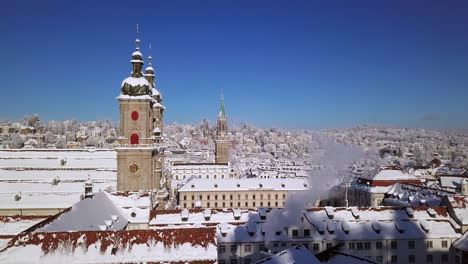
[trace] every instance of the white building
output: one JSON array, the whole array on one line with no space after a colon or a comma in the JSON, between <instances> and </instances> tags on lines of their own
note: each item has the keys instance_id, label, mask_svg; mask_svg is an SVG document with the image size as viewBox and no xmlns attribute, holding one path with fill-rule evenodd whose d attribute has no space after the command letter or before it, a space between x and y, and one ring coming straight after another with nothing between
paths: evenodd
<instances>
[{"instance_id":1,"label":"white building","mask_svg":"<svg viewBox=\"0 0 468 264\"><path fill-rule=\"evenodd\" d=\"M196 177L202 179L224 179L231 178L231 174L230 167L228 163L182 163L174 162L171 167L172 179L177 180L181 180L188 179L192 177Z\"/></svg>"},{"instance_id":2,"label":"white building","mask_svg":"<svg viewBox=\"0 0 468 264\"><path fill-rule=\"evenodd\" d=\"M450 217L444 207L385 208L314 208L306 211L297 216L299 219L289 219L280 222L272 212L279 209L272 209L262 221L250 221L244 225L219 225L217 229L218 257L218 263L253 263L263 258L269 254L274 254L297 244L303 245L314 253L318 253L336 246L342 251L381 263L453 263L454 257L450 250L453 242L461 237L456 224Z\"/></svg>"}]
</instances>

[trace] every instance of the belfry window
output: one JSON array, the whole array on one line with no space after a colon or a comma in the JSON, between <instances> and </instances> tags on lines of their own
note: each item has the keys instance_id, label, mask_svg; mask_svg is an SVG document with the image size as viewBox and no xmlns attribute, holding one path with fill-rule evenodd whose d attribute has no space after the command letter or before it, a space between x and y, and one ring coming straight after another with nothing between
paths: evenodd
<instances>
[{"instance_id":1,"label":"belfry window","mask_svg":"<svg viewBox=\"0 0 468 264\"><path fill-rule=\"evenodd\" d=\"M130 138L130 144L139 144L139 138L138 134L132 134Z\"/></svg>"}]
</instances>

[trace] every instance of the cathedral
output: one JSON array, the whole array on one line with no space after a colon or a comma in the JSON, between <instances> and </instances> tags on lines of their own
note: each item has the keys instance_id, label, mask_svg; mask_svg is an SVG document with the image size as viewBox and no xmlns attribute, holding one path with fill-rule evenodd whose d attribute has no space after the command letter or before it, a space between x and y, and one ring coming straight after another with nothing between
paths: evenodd
<instances>
[{"instance_id":1,"label":"cathedral","mask_svg":"<svg viewBox=\"0 0 468 264\"><path fill-rule=\"evenodd\" d=\"M143 55L140 50L140 40L136 38L136 47L131 59L132 69L130 76L122 81L120 95L116 98L120 105L120 135L116 149L117 155L117 191L126 192L151 191L155 195L152 200L162 207L170 189L163 173L165 145L162 138L163 130L163 118L165 108L162 103L162 97L155 84L155 72L151 62L153 57L148 56L149 63L143 74ZM210 167L214 177L229 178L229 153L230 143L228 139L227 124L223 95L222 94L220 110L217 119L217 127L215 145L215 163L197 164L174 164L188 166L192 169L196 167Z\"/></svg>"},{"instance_id":2,"label":"cathedral","mask_svg":"<svg viewBox=\"0 0 468 264\"><path fill-rule=\"evenodd\" d=\"M148 57L149 64L144 73L142 71L144 63L142 54L140 50L140 41L137 37L136 42L136 48L132 55L131 61L132 67L132 71L130 76L123 80L121 87L121 92L117 99L120 105L120 137L117 139L119 144L116 148L117 154L117 191L132 191L149 190L156 191L164 189L164 180L162 176L164 146L162 141L163 125L163 114L165 108L162 103L162 97L155 85L155 72L151 62L151 56Z\"/></svg>"}]
</instances>

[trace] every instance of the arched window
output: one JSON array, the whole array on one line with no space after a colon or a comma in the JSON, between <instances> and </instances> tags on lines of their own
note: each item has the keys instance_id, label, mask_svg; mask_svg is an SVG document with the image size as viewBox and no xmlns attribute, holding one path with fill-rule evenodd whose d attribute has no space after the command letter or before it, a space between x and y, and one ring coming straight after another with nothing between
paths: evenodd
<instances>
[{"instance_id":1,"label":"arched window","mask_svg":"<svg viewBox=\"0 0 468 264\"><path fill-rule=\"evenodd\" d=\"M132 134L130 138L130 144L139 144L139 138L138 134Z\"/></svg>"}]
</instances>

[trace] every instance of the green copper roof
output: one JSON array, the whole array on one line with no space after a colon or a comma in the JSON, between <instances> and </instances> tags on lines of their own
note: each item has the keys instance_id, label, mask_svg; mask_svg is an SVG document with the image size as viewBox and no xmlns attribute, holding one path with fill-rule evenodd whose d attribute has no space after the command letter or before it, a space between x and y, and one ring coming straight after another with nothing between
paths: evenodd
<instances>
[{"instance_id":1,"label":"green copper roof","mask_svg":"<svg viewBox=\"0 0 468 264\"><path fill-rule=\"evenodd\" d=\"M219 117L224 117L226 116L225 112L224 99L223 92L221 95L221 103L220 108Z\"/></svg>"}]
</instances>

